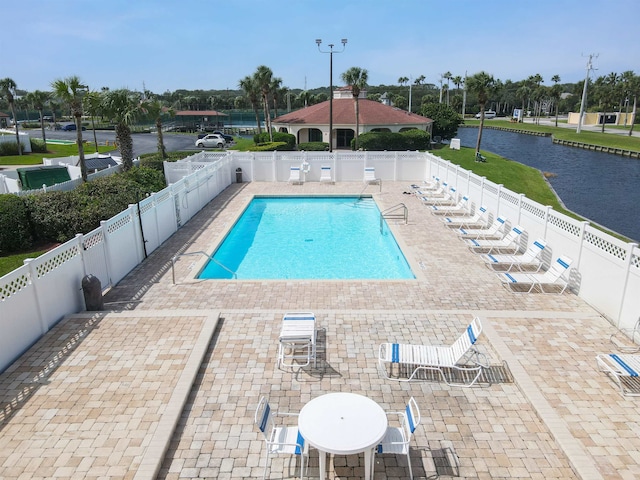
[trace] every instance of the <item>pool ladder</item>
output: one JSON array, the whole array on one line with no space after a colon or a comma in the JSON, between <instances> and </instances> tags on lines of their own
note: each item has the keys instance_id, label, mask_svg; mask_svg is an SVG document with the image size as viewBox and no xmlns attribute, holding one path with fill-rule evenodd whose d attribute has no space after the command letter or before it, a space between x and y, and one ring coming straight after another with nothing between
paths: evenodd
<instances>
[{"instance_id":1,"label":"pool ladder","mask_svg":"<svg viewBox=\"0 0 640 480\"><path fill-rule=\"evenodd\" d=\"M408 209L404 203L400 203L381 212L380 215L380 232L383 232L384 219L399 219L403 220L406 225L408 222Z\"/></svg>"},{"instance_id":2,"label":"pool ladder","mask_svg":"<svg viewBox=\"0 0 640 480\"><path fill-rule=\"evenodd\" d=\"M233 271L207 253L203 251L184 253L173 256L171 260L172 264L172 278L174 286L175 284L175 271L174 267L177 259L184 256L203 255L210 261L212 261L219 266L228 272L232 275L233 279L237 279L237 273Z\"/></svg>"}]
</instances>

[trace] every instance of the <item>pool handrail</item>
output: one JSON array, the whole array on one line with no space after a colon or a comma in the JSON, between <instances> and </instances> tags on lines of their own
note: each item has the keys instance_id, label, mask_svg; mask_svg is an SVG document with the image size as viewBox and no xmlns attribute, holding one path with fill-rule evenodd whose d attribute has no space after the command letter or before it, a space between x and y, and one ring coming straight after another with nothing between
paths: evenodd
<instances>
[{"instance_id":1,"label":"pool handrail","mask_svg":"<svg viewBox=\"0 0 640 480\"><path fill-rule=\"evenodd\" d=\"M237 273L233 271L217 260L211 255L203 251L198 251L192 252L178 254L173 256L171 260L172 264L172 281L175 286L175 270L174 268L175 262L179 257L186 256L199 255L199 254L203 255L207 257L209 261L212 261L219 266L228 272L233 276L233 279L237 280Z\"/></svg>"}]
</instances>

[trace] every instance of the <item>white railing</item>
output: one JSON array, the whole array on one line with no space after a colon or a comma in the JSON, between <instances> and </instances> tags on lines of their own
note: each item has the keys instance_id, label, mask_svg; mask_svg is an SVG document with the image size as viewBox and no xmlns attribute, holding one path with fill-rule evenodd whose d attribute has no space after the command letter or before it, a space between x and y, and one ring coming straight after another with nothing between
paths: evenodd
<instances>
[{"instance_id":1,"label":"white railing","mask_svg":"<svg viewBox=\"0 0 640 480\"><path fill-rule=\"evenodd\" d=\"M305 181L319 181L321 166L330 165L337 182L363 182L364 166L376 168L376 177L384 181L403 181L414 183L436 176L456 187L459 194L467 195L476 205L485 204L494 215L506 215L512 223L522 225L531 239L545 237L551 256L566 255L574 260L571 282L573 291L602 313L618 328L630 328L636 323L640 310L640 249L637 244L623 242L582 222L573 219L428 153L412 152L263 152L252 153L232 152L201 152L182 161L165 163L165 174L171 186L140 201L140 217L135 205L101 224L99 228L85 235L81 235L38 258L25 261L25 265L0 278L0 372L64 316L84 309L84 299L81 289L82 278L88 274L98 276L104 289L114 286L144 259L144 252L151 253L172 235L204 206L236 180L236 169L241 168L243 181L288 181L290 166L300 165L303 161L311 165Z\"/></svg>"}]
</instances>

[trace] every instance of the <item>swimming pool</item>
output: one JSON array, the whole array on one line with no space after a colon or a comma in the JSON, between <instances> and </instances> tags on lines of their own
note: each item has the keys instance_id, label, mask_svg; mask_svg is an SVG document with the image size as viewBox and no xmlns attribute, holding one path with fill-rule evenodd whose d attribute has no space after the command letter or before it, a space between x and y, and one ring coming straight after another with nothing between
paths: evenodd
<instances>
[{"instance_id":1,"label":"swimming pool","mask_svg":"<svg viewBox=\"0 0 640 480\"><path fill-rule=\"evenodd\" d=\"M255 197L215 252L213 258L228 269L223 268L213 261L208 263L199 275L199 279L226 279L233 278L231 271L236 273L238 279L415 279L414 275L385 221L380 225L380 211L371 197Z\"/></svg>"}]
</instances>

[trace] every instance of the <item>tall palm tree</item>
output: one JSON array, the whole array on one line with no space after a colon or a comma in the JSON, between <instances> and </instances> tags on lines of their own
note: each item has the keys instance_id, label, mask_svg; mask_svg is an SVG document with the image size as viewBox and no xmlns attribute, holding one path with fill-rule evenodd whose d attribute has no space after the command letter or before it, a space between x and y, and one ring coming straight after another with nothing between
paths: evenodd
<instances>
[{"instance_id":1,"label":"tall palm tree","mask_svg":"<svg viewBox=\"0 0 640 480\"><path fill-rule=\"evenodd\" d=\"M558 114L559 104L562 92L562 87L558 84L561 80L560 76L556 74L550 79L555 83L551 89L551 97L553 98L555 106L555 126L558 127Z\"/></svg>"},{"instance_id":2,"label":"tall palm tree","mask_svg":"<svg viewBox=\"0 0 640 480\"><path fill-rule=\"evenodd\" d=\"M256 80L251 76L247 76L239 81L239 86L245 93L254 111L256 119L256 123L258 128L258 134L262 134L261 124L259 116L258 108L260 92Z\"/></svg>"},{"instance_id":3,"label":"tall palm tree","mask_svg":"<svg viewBox=\"0 0 640 480\"><path fill-rule=\"evenodd\" d=\"M529 97L531 93L531 89L527 84L523 83L516 91L516 98L522 99L522 110L519 122L522 123L524 122L525 110L525 102Z\"/></svg>"},{"instance_id":4,"label":"tall palm tree","mask_svg":"<svg viewBox=\"0 0 640 480\"><path fill-rule=\"evenodd\" d=\"M476 157L479 153L481 144L485 116L484 114L486 105L494 92L495 86L495 81L493 76L483 71L482 71L468 78L466 84L467 88L472 92L476 94L480 108L480 123L475 151Z\"/></svg>"},{"instance_id":5,"label":"tall palm tree","mask_svg":"<svg viewBox=\"0 0 640 480\"><path fill-rule=\"evenodd\" d=\"M11 111L14 123L15 132L17 144L18 151L19 155L22 155L22 146L20 141L19 132L19 127L15 111L15 97L16 93L17 85L14 80L8 77L0 80L0 94L7 102Z\"/></svg>"},{"instance_id":6,"label":"tall palm tree","mask_svg":"<svg viewBox=\"0 0 640 480\"><path fill-rule=\"evenodd\" d=\"M355 151L359 148L358 142L359 136L359 97L361 90L367 87L368 71L359 67L352 67L342 73L341 78L343 82L351 87L352 95L354 100L356 129L355 134Z\"/></svg>"},{"instance_id":7,"label":"tall palm tree","mask_svg":"<svg viewBox=\"0 0 640 480\"><path fill-rule=\"evenodd\" d=\"M447 80L446 89L446 102L448 106L450 103L449 92L450 88L450 81L453 77L451 72L449 71L448 71L443 74L443 78Z\"/></svg>"},{"instance_id":8,"label":"tall palm tree","mask_svg":"<svg viewBox=\"0 0 640 480\"><path fill-rule=\"evenodd\" d=\"M60 105L58 99L52 94L50 94L47 104L51 110L52 114L52 122L55 128L57 124L56 111L56 110L60 109Z\"/></svg>"},{"instance_id":9,"label":"tall palm tree","mask_svg":"<svg viewBox=\"0 0 640 480\"><path fill-rule=\"evenodd\" d=\"M162 121L162 116L165 112L172 116L174 110L170 109L166 109L160 100L156 98L149 98L143 102L142 109L148 116L154 120L157 132L157 144L158 152L162 159L168 158L163 140Z\"/></svg>"},{"instance_id":10,"label":"tall palm tree","mask_svg":"<svg viewBox=\"0 0 640 480\"><path fill-rule=\"evenodd\" d=\"M78 147L79 161L82 179L85 181L87 180L87 173L84 154L84 149L82 135L82 122L83 108L82 99L88 90L87 86L83 85L78 76L72 76L64 79L55 80L51 85L53 89L55 96L68 105L75 120L76 128L76 142Z\"/></svg>"},{"instance_id":11,"label":"tall palm tree","mask_svg":"<svg viewBox=\"0 0 640 480\"><path fill-rule=\"evenodd\" d=\"M273 102L274 108L274 116L277 117L278 115L278 100L283 97L286 91L286 88L283 92L282 83L282 79L278 77L273 77L270 84L270 90Z\"/></svg>"},{"instance_id":12,"label":"tall palm tree","mask_svg":"<svg viewBox=\"0 0 640 480\"><path fill-rule=\"evenodd\" d=\"M35 90L35 91L28 93L26 97L27 97L29 103L38 111L39 115L41 129L43 141L46 147L46 138L43 117L43 111L46 104L49 98L48 92L44 92L39 90Z\"/></svg>"},{"instance_id":13,"label":"tall palm tree","mask_svg":"<svg viewBox=\"0 0 640 480\"><path fill-rule=\"evenodd\" d=\"M99 151L96 132L95 125L95 116L98 116L101 112L101 106L102 98L99 92L92 91L86 94L83 99L83 105L86 112L91 116L92 130L94 138L95 148L95 152L98 153Z\"/></svg>"},{"instance_id":14,"label":"tall palm tree","mask_svg":"<svg viewBox=\"0 0 640 480\"><path fill-rule=\"evenodd\" d=\"M102 95L102 110L115 124L115 129L116 139L122 159L123 169L126 171L132 168L133 164L133 153L131 133L131 126L142 112L140 95L125 89L105 91Z\"/></svg>"},{"instance_id":15,"label":"tall palm tree","mask_svg":"<svg viewBox=\"0 0 640 480\"><path fill-rule=\"evenodd\" d=\"M265 119L265 128L269 134L269 138L272 143L273 140L273 134L271 126L271 118L269 104L269 94L271 93L271 89L273 78L273 73L271 69L264 65L260 65L257 69L253 76L259 90L262 96L262 100Z\"/></svg>"}]
</instances>

